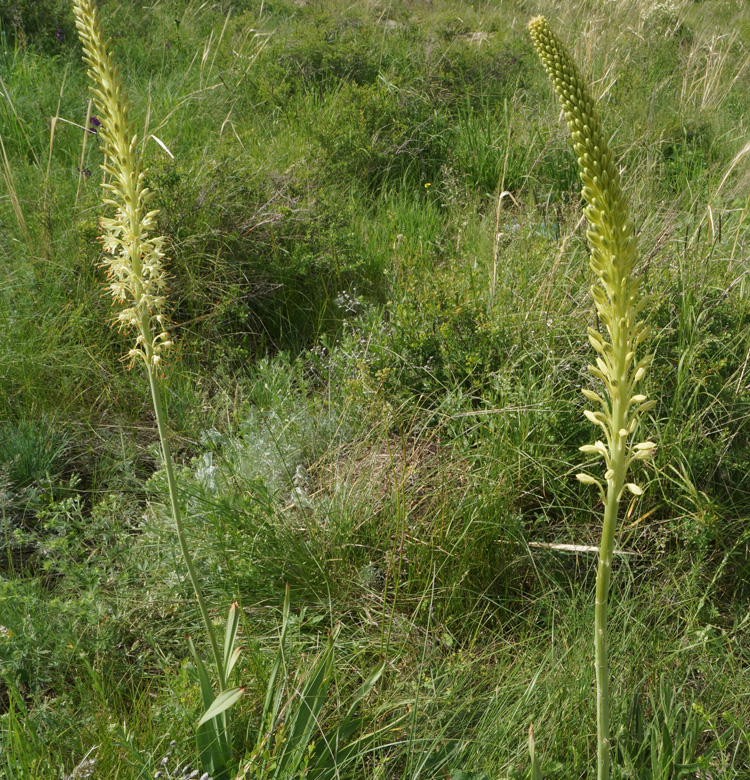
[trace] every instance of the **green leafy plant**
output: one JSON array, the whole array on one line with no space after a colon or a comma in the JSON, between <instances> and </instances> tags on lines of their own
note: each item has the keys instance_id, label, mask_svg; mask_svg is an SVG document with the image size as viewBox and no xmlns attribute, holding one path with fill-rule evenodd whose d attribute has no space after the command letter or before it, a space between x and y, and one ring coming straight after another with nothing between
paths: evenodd
<instances>
[{"instance_id":1,"label":"green leafy plant","mask_svg":"<svg viewBox=\"0 0 750 780\"><path fill-rule=\"evenodd\" d=\"M424 178L435 180L446 157L446 120L443 113L433 110L420 94L400 90L386 82L359 86L351 83L343 86L337 96L336 110L326 114L319 128L319 140L328 159L333 178L339 181L344 177L353 180L359 180L375 191L392 184L404 181L421 184Z\"/></svg>"},{"instance_id":2,"label":"green leafy plant","mask_svg":"<svg viewBox=\"0 0 750 780\"><path fill-rule=\"evenodd\" d=\"M409 717L407 713L370 732L361 733L367 719L359 712L362 701L371 692L382 676L386 664L382 661L362 684L352 698L345 717L336 727L315 739L332 679L335 643L340 630L340 624L331 632L326 646L308 670L302 682L286 695L288 671L288 634L290 623L290 597L287 585L278 648L267 683L263 707L253 746L238 775L238 780L287 780L302 777L312 780L331 780L338 777L342 765L361 756L372 742L399 727Z\"/></svg>"},{"instance_id":3,"label":"green leafy plant","mask_svg":"<svg viewBox=\"0 0 750 780\"><path fill-rule=\"evenodd\" d=\"M225 776L227 767L232 763L233 755L231 740L231 724L229 718L229 709L244 695L245 687L226 688L226 681L231 674L242 650L236 643L240 614L239 604L234 601L230 608L226 625L222 669L224 677L224 688L219 683L219 692L215 693L209 674L193 643L192 638L188 637L190 651L196 665L205 711L198 723L196 735L197 743L202 765L215 778Z\"/></svg>"},{"instance_id":4,"label":"green leafy plant","mask_svg":"<svg viewBox=\"0 0 750 780\"><path fill-rule=\"evenodd\" d=\"M645 706L638 694L634 694L627 713L627 722L621 728L615 743L622 776L636 780L677 780L694 776L707 766L716 745L709 745L705 752L700 749L704 721L694 708L684 706L675 696L675 688L666 677L661 677L657 694L651 693Z\"/></svg>"},{"instance_id":5,"label":"green leafy plant","mask_svg":"<svg viewBox=\"0 0 750 780\"><path fill-rule=\"evenodd\" d=\"M597 701L597 780L608 780L610 773L610 717L607 639L607 612L612 559L619 504L626 490L637 496L643 493L636 483L626 481L628 469L633 462L649 458L656 446L650 441L638 442L634 437L641 415L656 404L635 390L651 363L651 355L636 360L636 352L648 335L648 327L640 317L649 299L640 293L641 277L635 273L636 239L614 158L603 130L598 110L576 65L544 17L536 17L528 25L533 42L563 107L581 170L582 193L587 205L584 212L588 222L587 237L591 245L590 266L600 281L591 288L602 332L589 327L589 340L598 355L595 365L589 367L590 373L605 386L606 398L587 388L582 391L585 398L599 407L597 411L585 410L585 417L603 430L604 440L580 448L585 453L603 458L606 466L603 482L587 473L576 475L580 481L597 487L604 502L604 515L596 583L595 638Z\"/></svg>"},{"instance_id":6,"label":"green leafy plant","mask_svg":"<svg viewBox=\"0 0 750 780\"><path fill-rule=\"evenodd\" d=\"M230 608L222 654L193 562L181 513L178 490L167 432L158 372L163 352L172 345L165 312L166 275L163 264L165 238L151 236L157 212L146 210L152 194L145 185L142 167L136 154L137 138L130 117L130 109L121 73L108 49L98 8L92 0L74 0L74 15L93 86L98 133L107 160L102 167L106 175L104 205L115 209L115 216L101 219L104 265L107 270L109 287L116 302L124 304L116 318L120 329L137 334L128 355L132 363L142 362L148 377L167 479L173 518L182 554L195 594L213 655L218 684L218 694L214 695L208 674L191 641L191 650L196 660L206 710L198 725L197 740L204 767L218 780L228 777L232 755L229 710L245 692L243 687L228 687L229 677L240 652L235 645L239 614L236 603Z\"/></svg>"}]
</instances>

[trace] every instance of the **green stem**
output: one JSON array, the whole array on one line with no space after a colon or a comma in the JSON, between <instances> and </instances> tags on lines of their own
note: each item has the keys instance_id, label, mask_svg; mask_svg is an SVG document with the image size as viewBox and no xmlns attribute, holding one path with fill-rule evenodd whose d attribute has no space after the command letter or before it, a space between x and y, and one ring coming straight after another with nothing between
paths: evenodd
<instances>
[{"instance_id":1,"label":"green stem","mask_svg":"<svg viewBox=\"0 0 750 780\"><path fill-rule=\"evenodd\" d=\"M219 690L221 693L226 687L223 662L216 636L202 593L189 549L180 511L178 492L171 452L167 438L163 412L160 385L147 356L145 363L150 385L154 410L156 417L164 464L167 475L168 486L173 517L181 550L196 597L212 650L217 669Z\"/></svg>"},{"instance_id":2,"label":"green stem","mask_svg":"<svg viewBox=\"0 0 750 780\"><path fill-rule=\"evenodd\" d=\"M612 473L608 478L596 583L595 618L595 672L597 691L597 780L609 780L611 754L608 647L607 642L608 597L611 578L611 569L620 498L625 482L628 449L626 437L620 435L620 431L626 428L629 396L628 387L627 355L629 351L628 332L618 324L625 318L618 315L611 333L614 356L614 367L617 379L610 397L611 402L610 455L609 467ZM614 300L615 310L620 314L622 297Z\"/></svg>"},{"instance_id":3,"label":"green stem","mask_svg":"<svg viewBox=\"0 0 750 780\"><path fill-rule=\"evenodd\" d=\"M595 670L597 693L597 780L609 780L610 754L610 723L607 634L608 596L611 574L611 562L618 506L616 490L617 486L610 482L607 493L596 583L595 620Z\"/></svg>"}]
</instances>

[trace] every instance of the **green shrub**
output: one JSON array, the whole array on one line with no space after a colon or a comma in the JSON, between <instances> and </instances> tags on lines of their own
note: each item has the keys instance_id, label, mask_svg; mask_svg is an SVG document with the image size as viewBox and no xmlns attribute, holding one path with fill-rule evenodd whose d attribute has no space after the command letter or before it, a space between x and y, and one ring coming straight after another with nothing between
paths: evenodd
<instances>
[{"instance_id":1,"label":"green shrub","mask_svg":"<svg viewBox=\"0 0 750 780\"><path fill-rule=\"evenodd\" d=\"M295 89L328 91L336 89L341 81L362 85L375 82L384 65L381 54L382 34L373 26L365 25L358 20L322 15L312 22L307 18L296 25L292 25L283 38L273 42L263 57L265 78L274 78L274 74L283 75Z\"/></svg>"},{"instance_id":2,"label":"green shrub","mask_svg":"<svg viewBox=\"0 0 750 780\"><path fill-rule=\"evenodd\" d=\"M449 121L442 111L418 92L381 82L370 85L345 84L330 101L318 130L318 139L326 155L331 178L336 181L353 180L364 182L372 192L390 184L435 182L448 156L447 133Z\"/></svg>"},{"instance_id":3,"label":"green shrub","mask_svg":"<svg viewBox=\"0 0 750 780\"><path fill-rule=\"evenodd\" d=\"M320 189L314 171L303 168L271 173L257 169L252 161L226 154L210 168L191 169L175 164L156 166L151 173L151 183L159 213L159 230L170 238L171 255L173 315L176 320L191 323L189 340L183 348L215 364L226 359L234 367L270 348L299 350L327 331L336 330L342 314L335 301L341 291L355 286L365 291L379 287L380 269L359 253L351 225L350 203L333 189Z\"/></svg>"},{"instance_id":4,"label":"green shrub","mask_svg":"<svg viewBox=\"0 0 750 780\"><path fill-rule=\"evenodd\" d=\"M501 109L505 100L509 100L520 90L525 90L534 79L530 48L525 40L520 38L506 38L502 32L489 32L486 40L472 41L468 39L470 31L453 39L452 44L439 59L428 83L428 88L435 90L436 96L454 106L469 105L473 107L488 106L491 111Z\"/></svg>"},{"instance_id":5,"label":"green shrub","mask_svg":"<svg viewBox=\"0 0 750 780\"><path fill-rule=\"evenodd\" d=\"M379 380L389 392L406 392L428 404L437 402L445 393L461 390L478 400L491 383L492 373L501 368L511 348L510 333L506 325L487 313L486 307L476 302L458 299L443 291L438 291L433 298L413 303L407 300L396 307L392 315L390 337L384 349L374 352L369 364L369 369L374 379Z\"/></svg>"},{"instance_id":6,"label":"green shrub","mask_svg":"<svg viewBox=\"0 0 750 780\"><path fill-rule=\"evenodd\" d=\"M75 25L68 0L3 0L0 4L0 29L10 32L18 45L32 44L36 48L52 54L71 49L76 39Z\"/></svg>"}]
</instances>

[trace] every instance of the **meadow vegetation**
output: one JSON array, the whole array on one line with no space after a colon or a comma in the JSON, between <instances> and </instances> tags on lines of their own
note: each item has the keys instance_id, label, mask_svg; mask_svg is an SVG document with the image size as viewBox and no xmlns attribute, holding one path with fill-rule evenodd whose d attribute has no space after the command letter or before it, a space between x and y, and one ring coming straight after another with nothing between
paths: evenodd
<instances>
[{"instance_id":1,"label":"meadow vegetation","mask_svg":"<svg viewBox=\"0 0 750 780\"><path fill-rule=\"evenodd\" d=\"M655 356L642 390L657 402L642 423L657 452L630 470L643 495L623 498L610 597L609 636L614 778L750 778L750 218L750 9L743 0L513 2L284 0L155 0L149 5L100 0L101 16L126 85L156 216L155 235L167 236L169 311L175 345L163 361L161 383L186 530L204 597L219 631L234 599L241 606L233 684L248 687L234 709L233 748L244 777L493 780L527 777L530 722L544 778L591 777L596 763L593 598L602 507L574 475L599 466L578 448L593 440L580 389L593 389L587 328L598 328L576 163L558 103L528 36L528 19L544 13L576 59L601 108L638 235L649 338L641 350ZM147 376L121 362L131 339L113 328L98 243L103 157L71 6L62 0L1 0L0 16L0 776L9 780L182 777L185 764L199 768L194 732L204 709L189 633L204 659L211 653L174 531ZM284 763L284 732L263 743L269 690L278 691L283 720L323 668L330 674L313 738L355 721L364 737L342 752L335 773L317 763L325 743L293 765Z\"/></svg>"}]
</instances>

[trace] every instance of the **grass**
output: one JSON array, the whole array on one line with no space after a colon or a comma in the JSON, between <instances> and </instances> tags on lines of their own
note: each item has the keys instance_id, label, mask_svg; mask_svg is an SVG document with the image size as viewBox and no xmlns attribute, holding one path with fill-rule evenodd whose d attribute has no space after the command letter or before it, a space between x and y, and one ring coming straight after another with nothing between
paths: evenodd
<instances>
[{"instance_id":1,"label":"grass","mask_svg":"<svg viewBox=\"0 0 750 780\"><path fill-rule=\"evenodd\" d=\"M340 724L351 696L385 655L385 674L363 704L375 728L408 712L408 720L341 770L342 777L483 779L527 776L530 721L544 777L584 777L593 773L595 746L591 636L595 555L555 546L597 544L600 509L573 476L588 464L577 449L591 437L579 388L588 387L586 327L595 323L575 167L550 89L525 33L527 18L514 4L275 2L204 5L178 0L146 8L102 2L102 15L130 92L135 123L158 136L142 150L160 211L158 231L169 236L171 318L176 322L176 357L165 361L164 398L190 539L217 621L236 597L243 607L239 679L249 690L237 710L235 749L250 749L277 645L286 583L291 588L290 668L307 668L340 620L333 679L321 722L326 732ZM127 342L107 325L111 314L96 266L101 155L87 125L87 83L67 5L46 2L0 8L0 124L7 158L0 187L0 426L0 528L0 775L15 780L69 776L94 745L100 778L151 778L175 739L170 762L197 762L193 736L203 703L183 633L200 636L200 621L173 537L146 380L120 363ZM645 384L659 404L647 417L657 456L634 477L646 494L624 506L611 598L612 724L619 777L652 778L666 752L663 723L673 744L687 744L683 776L748 777L748 429L747 165L748 13L743 3L617 4L608 22L589 3L541 4L532 10L554 19L602 104L615 155L624 168L642 253L654 365Z\"/></svg>"}]
</instances>

